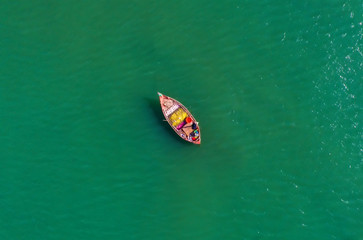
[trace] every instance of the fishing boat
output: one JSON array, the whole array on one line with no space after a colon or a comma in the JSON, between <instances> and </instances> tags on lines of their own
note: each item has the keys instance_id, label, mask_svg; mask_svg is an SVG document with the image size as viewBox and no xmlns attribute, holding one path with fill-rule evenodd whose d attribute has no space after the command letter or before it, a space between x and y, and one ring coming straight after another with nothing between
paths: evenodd
<instances>
[{"instance_id":1,"label":"fishing boat","mask_svg":"<svg viewBox=\"0 0 363 240\"><path fill-rule=\"evenodd\" d=\"M189 142L196 144L201 144L201 136L200 129L197 122L193 116L186 107L176 100L172 98L162 94L158 92L159 97L162 111L166 119L166 120L173 129L180 137Z\"/></svg>"}]
</instances>

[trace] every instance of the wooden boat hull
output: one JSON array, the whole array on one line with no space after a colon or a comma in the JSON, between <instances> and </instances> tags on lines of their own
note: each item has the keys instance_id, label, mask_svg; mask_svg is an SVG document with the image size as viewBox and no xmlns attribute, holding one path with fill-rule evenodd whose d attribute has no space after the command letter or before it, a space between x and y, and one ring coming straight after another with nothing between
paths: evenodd
<instances>
[{"instance_id":1,"label":"wooden boat hull","mask_svg":"<svg viewBox=\"0 0 363 240\"><path fill-rule=\"evenodd\" d=\"M176 100L172 98L162 94L158 92L160 102L162 111L166 120L173 129L180 137L189 142L196 144L201 144L201 136L200 129L198 123L193 116L186 107Z\"/></svg>"}]
</instances>

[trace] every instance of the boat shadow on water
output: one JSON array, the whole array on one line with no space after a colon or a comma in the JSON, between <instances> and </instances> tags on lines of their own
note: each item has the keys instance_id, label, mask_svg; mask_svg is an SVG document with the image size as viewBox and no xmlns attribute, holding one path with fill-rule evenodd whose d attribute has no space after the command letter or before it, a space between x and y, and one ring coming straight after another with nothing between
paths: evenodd
<instances>
[{"instance_id":1,"label":"boat shadow on water","mask_svg":"<svg viewBox=\"0 0 363 240\"><path fill-rule=\"evenodd\" d=\"M189 144L174 132L170 127L170 126L167 121L166 121L161 109L160 103L158 99L157 100L149 98L144 98L144 99L147 103L153 114L155 119L156 119L156 124L158 124L158 123L163 126L163 127L168 134L176 140L184 145L192 145L194 144ZM161 137L164 134L160 134Z\"/></svg>"}]
</instances>

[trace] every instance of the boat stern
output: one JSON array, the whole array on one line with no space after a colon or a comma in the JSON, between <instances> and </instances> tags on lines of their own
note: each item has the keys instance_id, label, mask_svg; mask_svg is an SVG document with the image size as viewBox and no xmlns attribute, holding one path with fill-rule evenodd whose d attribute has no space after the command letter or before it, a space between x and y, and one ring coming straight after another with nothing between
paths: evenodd
<instances>
[{"instance_id":1,"label":"boat stern","mask_svg":"<svg viewBox=\"0 0 363 240\"><path fill-rule=\"evenodd\" d=\"M199 138L196 140L191 142L194 144L199 145L201 144L201 139L199 135Z\"/></svg>"}]
</instances>

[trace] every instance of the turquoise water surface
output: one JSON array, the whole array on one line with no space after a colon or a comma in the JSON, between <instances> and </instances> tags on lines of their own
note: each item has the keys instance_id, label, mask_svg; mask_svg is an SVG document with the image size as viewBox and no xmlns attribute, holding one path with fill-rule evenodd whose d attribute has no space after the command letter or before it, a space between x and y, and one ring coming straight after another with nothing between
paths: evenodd
<instances>
[{"instance_id":1,"label":"turquoise water surface","mask_svg":"<svg viewBox=\"0 0 363 240\"><path fill-rule=\"evenodd\" d=\"M281 239L363 240L362 104L363 54L363 4L361 0L290 1L286 0L238 1L36 1L3 1L0 7L0 239L211 239ZM181 101L199 121L203 138L200 147L181 140L164 121L158 100L157 90Z\"/></svg>"}]
</instances>

